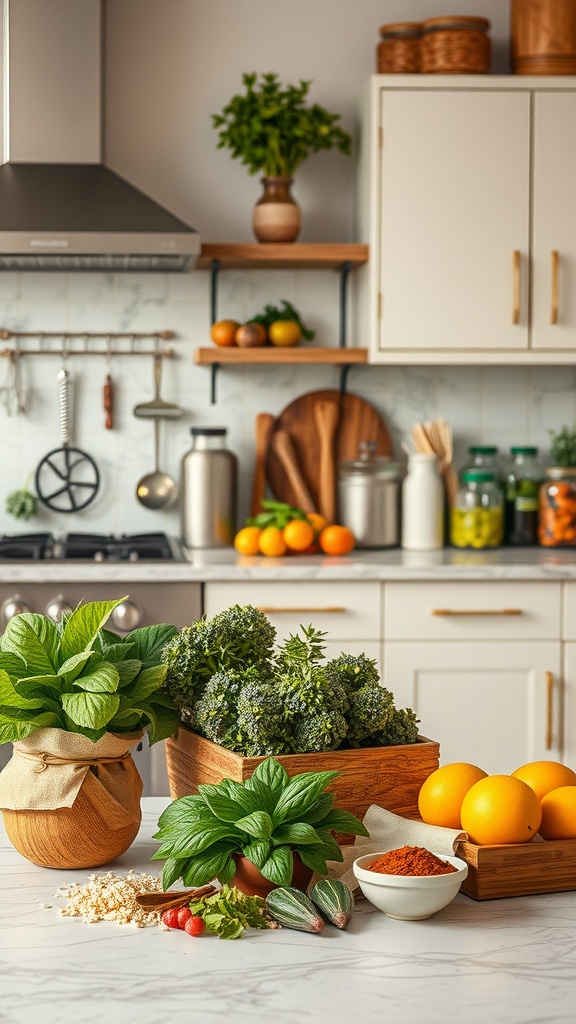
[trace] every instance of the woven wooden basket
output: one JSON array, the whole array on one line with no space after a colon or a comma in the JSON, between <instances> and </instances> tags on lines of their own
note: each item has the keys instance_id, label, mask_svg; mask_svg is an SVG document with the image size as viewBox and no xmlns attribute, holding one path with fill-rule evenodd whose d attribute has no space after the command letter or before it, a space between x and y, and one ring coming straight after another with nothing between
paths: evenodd
<instances>
[{"instance_id":1,"label":"woven wooden basket","mask_svg":"<svg viewBox=\"0 0 576 1024\"><path fill-rule=\"evenodd\" d=\"M420 43L422 35L422 23L410 22L382 25L380 29L381 40L377 46L377 73L399 73L404 74L417 73L421 72L421 56Z\"/></svg>"},{"instance_id":2,"label":"woven wooden basket","mask_svg":"<svg viewBox=\"0 0 576 1024\"><path fill-rule=\"evenodd\" d=\"M420 46L421 54L421 69L422 73L445 74L462 74L489 73L491 64L491 43L488 32L491 22L483 17L452 17L432 18L423 22L423 35Z\"/></svg>"}]
</instances>

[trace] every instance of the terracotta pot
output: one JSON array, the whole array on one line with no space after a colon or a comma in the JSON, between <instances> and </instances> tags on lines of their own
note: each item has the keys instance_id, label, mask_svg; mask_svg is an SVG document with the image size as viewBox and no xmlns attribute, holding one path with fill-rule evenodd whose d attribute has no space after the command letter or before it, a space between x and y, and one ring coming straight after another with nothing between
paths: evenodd
<instances>
[{"instance_id":1,"label":"terracotta pot","mask_svg":"<svg viewBox=\"0 0 576 1024\"><path fill-rule=\"evenodd\" d=\"M242 855L234 855L237 868L231 884L247 895L257 895L263 898L270 892L279 886L265 878L252 862ZM291 882L292 886L305 891L313 875L313 871L304 865L297 854L293 854L294 862L294 868Z\"/></svg>"},{"instance_id":2,"label":"terracotta pot","mask_svg":"<svg viewBox=\"0 0 576 1024\"><path fill-rule=\"evenodd\" d=\"M293 198L290 191L292 179L284 176L262 177L263 193L253 209L252 226L255 237L261 242L268 243L277 243L294 242L298 236L301 224L301 217L300 208Z\"/></svg>"}]
</instances>

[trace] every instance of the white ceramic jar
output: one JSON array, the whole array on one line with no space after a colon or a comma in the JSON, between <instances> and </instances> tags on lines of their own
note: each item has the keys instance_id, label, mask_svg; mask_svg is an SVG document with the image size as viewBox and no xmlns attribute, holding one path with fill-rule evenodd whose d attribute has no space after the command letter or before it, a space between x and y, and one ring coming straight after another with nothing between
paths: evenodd
<instances>
[{"instance_id":1,"label":"white ceramic jar","mask_svg":"<svg viewBox=\"0 0 576 1024\"><path fill-rule=\"evenodd\" d=\"M415 453L409 457L407 475L402 484L402 528L401 547L408 550L427 551L442 549L444 541L444 488L438 469L437 457L433 454Z\"/></svg>"}]
</instances>

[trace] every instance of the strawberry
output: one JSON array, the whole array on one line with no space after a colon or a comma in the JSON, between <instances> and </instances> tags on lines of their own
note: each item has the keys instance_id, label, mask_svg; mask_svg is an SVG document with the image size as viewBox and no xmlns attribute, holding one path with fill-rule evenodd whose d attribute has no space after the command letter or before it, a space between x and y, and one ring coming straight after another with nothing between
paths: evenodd
<instances>
[{"instance_id":1,"label":"strawberry","mask_svg":"<svg viewBox=\"0 0 576 1024\"><path fill-rule=\"evenodd\" d=\"M184 930L191 936L196 937L200 936L205 931L205 921L200 917L195 915L191 915L185 924Z\"/></svg>"},{"instance_id":2,"label":"strawberry","mask_svg":"<svg viewBox=\"0 0 576 1024\"><path fill-rule=\"evenodd\" d=\"M162 920L164 924L170 928L179 928L181 927L178 920L179 908L171 908L166 910L162 914Z\"/></svg>"},{"instance_id":3,"label":"strawberry","mask_svg":"<svg viewBox=\"0 0 576 1024\"><path fill-rule=\"evenodd\" d=\"M183 907L178 909L177 913L178 927L183 930L187 922L191 917L191 910L187 907Z\"/></svg>"}]
</instances>

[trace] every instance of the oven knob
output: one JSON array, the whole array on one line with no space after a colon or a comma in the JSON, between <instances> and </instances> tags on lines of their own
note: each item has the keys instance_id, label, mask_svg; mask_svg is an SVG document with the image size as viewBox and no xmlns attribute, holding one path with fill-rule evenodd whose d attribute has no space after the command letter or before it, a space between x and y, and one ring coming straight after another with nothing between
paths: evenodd
<instances>
[{"instance_id":1,"label":"oven knob","mask_svg":"<svg viewBox=\"0 0 576 1024\"><path fill-rule=\"evenodd\" d=\"M29 605L18 594L14 594L3 602L2 607L2 611L4 619L7 622L15 616L30 611Z\"/></svg>"},{"instance_id":2,"label":"oven knob","mask_svg":"<svg viewBox=\"0 0 576 1024\"><path fill-rule=\"evenodd\" d=\"M72 612L72 606L60 593L50 601L46 607L45 611L45 615L51 619L56 623L58 623L64 614Z\"/></svg>"},{"instance_id":3,"label":"oven knob","mask_svg":"<svg viewBox=\"0 0 576 1024\"><path fill-rule=\"evenodd\" d=\"M142 609L135 601L128 599L113 610L111 617L112 622L115 627L121 631L126 633L138 627L142 621Z\"/></svg>"}]
</instances>

